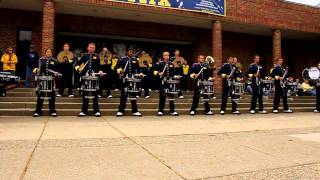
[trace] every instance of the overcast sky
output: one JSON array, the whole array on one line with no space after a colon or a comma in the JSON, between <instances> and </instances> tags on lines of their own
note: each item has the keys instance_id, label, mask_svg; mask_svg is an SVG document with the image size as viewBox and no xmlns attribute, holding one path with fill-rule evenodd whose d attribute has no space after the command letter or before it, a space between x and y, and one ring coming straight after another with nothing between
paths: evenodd
<instances>
[{"instance_id":1,"label":"overcast sky","mask_svg":"<svg viewBox=\"0 0 320 180\"><path fill-rule=\"evenodd\" d=\"M293 2L306 4L310 5L315 6L320 4L320 0L287 0L285 1L289 1Z\"/></svg>"}]
</instances>

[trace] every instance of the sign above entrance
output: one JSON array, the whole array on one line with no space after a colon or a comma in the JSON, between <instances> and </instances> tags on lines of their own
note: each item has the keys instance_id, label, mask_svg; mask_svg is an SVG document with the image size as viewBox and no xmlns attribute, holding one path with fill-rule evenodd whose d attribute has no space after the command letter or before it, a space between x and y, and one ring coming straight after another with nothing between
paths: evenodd
<instances>
[{"instance_id":1,"label":"sign above entrance","mask_svg":"<svg viewBox=\"0 0 320 180\"><path fill-rule=\"evenodd\" d=\"M225 0L109 0L112 1L139 4L139 5L154 6L164 8L169 8L185 10L189 11L193 11L211 14L220 15L224 16L226 14L225 11Z\"/></svg>"}]
</instances>

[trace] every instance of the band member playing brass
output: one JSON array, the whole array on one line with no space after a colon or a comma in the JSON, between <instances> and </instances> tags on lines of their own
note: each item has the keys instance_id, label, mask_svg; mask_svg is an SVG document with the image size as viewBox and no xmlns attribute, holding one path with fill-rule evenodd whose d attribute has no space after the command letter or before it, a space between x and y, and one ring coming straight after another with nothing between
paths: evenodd
<instances>
[{"instance_id":1,"label":"band member playing brass","mask_svg":"<svg viewBox=\"0 0 320 180\"><path fill-rule=\"evenodd\" d=\"M93 97L93 104L94 114L96 117L100 117L101 115L99 108L98 102L99 78L95 76L99 75L101 78L103 75L103 73L100 68L100 62L99 55L95 53L95 49L96 47L94 43L90 43L87 48L88 52L83 55L75 68L80 73L82 80L82 87L83 87L82 91L83 101L82 106L82 110L79 114L80 117L85 116L86 116L88 111L89 95L91 91L91 93Z\"/></svg>"},{"instance_id":2,"label":"band member playing brass","mask_svg":"<svg viewBox=\"0 0 320 180\"><path fill-rule=\"evenodd\" d=\"M57 95L57 97L59 97L63 95L64 89L66 86L68 89L68 97L73 97L72 86L73 68L73 54L70 50L70 46L68 43L64 43L63 47L63 51L60 52L57 57L59 63L60 71L62 75L62 76L59 81L59 91Z\"/></svg>"},{"instance_id":3,"label":"band member playing brass","mask_svg":"<svg viewBox=\"0 0 320 180\"><path fill-rule=\"evenodd\" d=\"M182 71L181 86L181 94L183 90L184 91L187 91L188 89L188 81L190 76L189 75L189 68L190 70L187 60L184 60L184 62L182 66Z\"/></svg>"},{"instance_id":4,"label":"band member playing brass","mask_svg":"<svg viewBox=\"0 0 320 180\"><path fill-rule=\"evenodd\" d=\"M237 99L238 99L237 95L233 94L232 91L232 82L237 80L237 77L238 79L240 75L237 75L236 70L237 72L236 67L234 64L234 59L233 57L229 57L227 60L227 62L223 64L223 65L219 71L218 74L222 79L222 85L223 89L222 96L222 101L221 105L220 114L223 115L225 114L227 102L228 97L231 96L232 106L232 113L235 114L240 114L240 113L237 109Z\"/></svg>"},{"instance_id":5,"label":"band member playing brass","mask_svg":"<svg viewBox=\"0 0 320 180\"><path fill-rule=\"evenodd\" d=\"M252 95L250 112L251 114L255 114L256 112L256 106L257 100L258 98L259 108L259 113L264 113L262 114L268 113L264 110L263 101L263 90L260 84L260 81L263 75L262 71L262 67L259 65L260 61L260 56L258 55L254 55L252 64L250 64L248 72L248 77L251 84L252 90Z\"/></svg>"},{"instance_id":6,"label":"band member playing brass","mask_svg":"<svg viewBox=\"0 0 320 180\"><path fill-rule=\"evenodd\" d=\"M170 61L173 62L174 68L176 74L181 74L183 76L184 69L183 69L186 64L185 60L184 58L180 56L180 50L178 49L177 48L174 52L174 56L170 58ZM180 87L181 87L179 93L178 92L178 97L181 99L185 98L184 97L182 93L182 89L181 88L184 88L185 84L185 82L183 78L181 78L180 81Z\"/></svg>"},{"instance_id":7,"label":"band member playing brass","mask_svg":"<svg viewBox=\"0 0 320 180\"><path fill-rule=\"evenodd\" d=\"M111 92L112 84L111 77L112 79L111 73L112 59L112 55L110 51L105 47L102 50L99 55L100 59L100 63L101 69L103 72L107 74L107 75L100 78L100 81L99 86L100 84L99 93L99 97L101 97L103 93L103 90L105 87L106 91L106 95L109 99L110 98L112 97Z\"/></svg>"},{"instance_id":8,"label":"band member playing brass","mask_svg":"<svg viewBox=\"0 0 320 180\"><path fill-rule=\"evenodd\" d=\"M287 94L286 90L285 85L286 76L288 72L288 69L283 69L282 64L283 66L283 60L282 58L278 58L276 61L276 65L273 69L271 74L274 79L275 89L274 101L273 106L273 113L277 113L279 112L278 110L280 102L280 98L284 99L283 100L284 113L290 113L294 112L290 109L289 110Z\"/></svg>"},{"instance_id":9,"label":"band member playing brass","mask_svg":"<svg viewBox=\"0 0 320 180\"><path fill-rule=\"evenodd\" d=\"M142 80L142 87L144 90L144 96L145 98L149 98L150 97L149 93L150 85L150 78L152 74L152 60L151 56L144 51L142 51L140 57L136 60L138 60L140 69L143 74L145 75Z\"/></svg>"},{"instance_id":10,"label":"band member playing brass","mask_svg":"<svg viewBox=\"0 0 320 180\"><path fill-rule=\"evenodd\" d=\"M119 59L116 54L112 54L112 58L111 62L112 60L111 69L111 87L117 89L117 90L120 89L122 83L120 77L119 79L119 74L117 72L117 67L116 67L119 61Z\"/></svg>"},{"instance_id":11,"label":"band member playing brass","mask_svg":"<svg viewBox=\"0 0 320 180\"><path fill-rule=\"evenodd\" d=\"M62 75L57 72L58 61L52 57L52 50L50 49L46 49L44 57L40 57L38 69L37 67L33 69L33 73L38 74L38 81L40 81L40 77L44 77L40 85L37 81L39 89L37 89L37 96L38 94L36 109L33 115L35 117L39 117L42 113L42 108L44 100L46 93L49 99L49 103L50 115L54 117L56 117L57 116L55 108L55 96L54 81L54 77L60 75ZM45 79L45 77L51 78L50 82L49 79Z\"/></svg>"},{"instance_id":12,"label":"band member playing brass","mask_svg":"<svg viewBox=\"0 0 320 180\"><path fill-rule=\"evenodd\" d=\"M201 88L205 88L200 84L200 80L202 82L207 81L211 81L213 86L213 83L212 72L209 65L204 62L205 58L204 55L200 54L199 56L198 54L198 63L194 63L191 69L191 73L190 77L193 79L195 79L194 87L194 93L192 105L190 112L190 115L194 115L196 114L196 110L198 107L200 96L200 91L201 91L205 90ZM211 98L209 94L205 94L203 95L207 97L203 97L204 99L205 114L208 115L213 115L213 113L210 109L209 100ZM213 87L212 85L212 89L213 91Z\"/></svg>"},{"instance_id":13,"label":"band member playing brass","mask_svg":"<svg viewBox=\"0 0 320 180\"><path fill-rule=\"evenodd\" d=\"M139 80L141 83L141 79L143 76L142 72L141 74L140 72L139 65L136 58L134 57L134 53L133 49L129 49L127 53L127 56L123 57L119 62L117 68L117 72L119 73L123 83L122 84L120 90L121 88L121 95L119 109L116 115L119 117L124 115L128 95L131 101L132 109L132 115L135 116L142 116L142 115L138 110L137 105L137 101L136 97L140 90L137 83L138 83Z\"/></svg>"},{"instance_id":14,"label":"band member playing brass","mask_svg":"<svg viewBox=\"0 0 320 180\"><path fill-rule=\"evenodd\" d=\"M178 73L174 70L174 66L173 64L170 60L169 52L164 52L163 55L163 61L159 62L159 63L155 69L154 74L155 75L159 75L159 76L162 81L159 92L159 109L157 115L159 116L163 116L164 114L164 110L166 98L167 96L169 101L170 115L174 116L178 116L179 114L175 111L174 98L174 94L179 94L177 93L181 90L178 87L181 74L176 74Z\"/></svg>"}]
</instances>

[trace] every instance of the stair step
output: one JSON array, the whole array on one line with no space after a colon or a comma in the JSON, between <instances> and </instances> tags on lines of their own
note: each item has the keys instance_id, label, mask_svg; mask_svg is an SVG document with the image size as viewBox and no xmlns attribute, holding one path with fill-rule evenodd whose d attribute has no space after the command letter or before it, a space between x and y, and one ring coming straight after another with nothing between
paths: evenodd
<instances>
[{"instance_id":1,"label":"stair step","mask_svg":"<svg viewBox=\"0 0 320 180\"><path fill-rule=\"evenodd\" d=\"M22 108L20 109L0 109L0 113L1 115L12 116L32 116L34 111L34 109L30 109L30 108L26 109ZM60 116L77 116L80 111L79 109L57 109L57 114ZM139 109L140 112L145 116L155 116L157 112L157 109ZM115 116L115 115L117 111L116 109L100 109L101 112L103 116ZM294 112L313 112L314 107L300 107L298 108L294 108ZM181 109L177 108L176 111L181 115L189 115L189 109ZM249 112L248 108L239 108L239 111L243 113L244 114L248 114ZM43 110L43 115L47 115L49 112L48 108ZM197 112L199 115L204 113L204 111L199 109ZM125 115L129 115L131 114L131 110L127 110ZM273 108L269 107L265 109L270 113L272 109ZM220 112L216 109L213 109L214 113L217 114ZM92 109L89 109L89 114L93 115L92 114ZM169 111L167 108L165 111L167 115ZM231 113L229 109L226 113ZM281 108L279 108L280 112L282 112Z\"/></svg>"}]
</instances>

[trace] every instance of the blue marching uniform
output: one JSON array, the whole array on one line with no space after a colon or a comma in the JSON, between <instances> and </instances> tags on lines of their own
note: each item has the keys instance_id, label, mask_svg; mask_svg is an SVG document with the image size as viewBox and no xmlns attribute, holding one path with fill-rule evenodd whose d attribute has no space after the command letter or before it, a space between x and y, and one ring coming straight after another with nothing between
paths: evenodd
<instances>
[{"instance_id":1,"label":"blue marching uniform","mask_svg":"<svg viewBox=\"0 0 320 180\"><path fill-rule=\"evenodd\" d=\"M251 64L250 65L248 71L248 77L250 80L253 93L252 92L251 106L250 110L255 110L256 108L257 99L258 99L259 107L259 111L263 111L264 110L263 101L263 90L260 84L260 81L262 77L262 67L257 64L253 63ZM259 74L257 76L257 74L259 70Z\"/></svg>"},{"instance_id":2,"label":"blue marching uniform","mask_svg":"<svg viewBox=\"0 0 320 180\"><path fill-rule=\"evenodd\" d=\"M118 72L119 70L123 70L124 71L123 74L122 79L128 75L130 78L132 75L139 74L140 72L140 70L137 59L133 57L125 56L118 62L117 68ZM138 112L136 96L138 95L136 94L130 94L126 93L124 87L125 89L125 84L123 83L121 83L121 88L120 86L121 91L121 95L119 108L118 112L124 113L128 96L129 95L130 95L131 102L132 108L132 113L136 113ZM125 67L128 61L128 64L125 70Z\"/></svg>"},{"instance_id":3,"label":"blue marching uniform","mask_svg":"<svg viewBox=\"0 0 320 180\"><path fill-rule=\"evenodd\" d=\"M286 88L281 86L281 81L279 78L283 76L286 70L281 67L283 66L277 65L273 69L271 74L274 79L275 89L274 101L273 106L273 110L278 110L280 102L280 98L284 99L283 100L283 106L285 111L288 110L289 110L288 104L288 100L286 90Z\"/></svg>"},{"instance_id":4,"label":"blue marching uniform","mask_svg":"<svg viewBox=\"0 0 320 180\"><path fill-rule=\"evenodd\" d=\"M196 110L198 107L200 96L200 90L198 85L198 81L201 80L207 80L211 77L212 73L211 69L210 68L207 64L196 63L195 62L191 68L191 74L192 78L194 78L194 74L198 74L201 70L203 68L204 68L202 72L195 81L194 84L194 92L192 106L190 110L191 111L196 111ZM205 97L206 100L204 100L205 113L211 112L210 111L209 98L212 98L210 97Z\"/></svg>"},{"instance_id":5,"label":"blue marching uniform","mask_svg":"<svg viewBox=\"0 0 320 180\"><path fill-rule=\"evenodd\" d=\"M86 74L97 73L101 70L100 63L100 59L98 54L94 53L85 53L77 63L78 67L79 65L88 63L87 64L81 72L80 74L81 76L85 76ZM89 94L89 92L83 92L82 95L83 96L82 111L83 113L87 114L88 110L88 106L89 100L90 99L86 98ZM99 112L98 99L98 91L94 92L92 92L93 97L94 95L93 101L93 105L94 113L95 113Z\"/></svg>"},{"instance_id":6,"label":"blue marching uniform","mask_svg":"<svg viewBox=\"0 0 320 180\"><path fill-rule=\"evenodd\" d=\"M165 78L171 78L176 75L181 75L179 72L174 69L174 66L172 62L168 61L169 62L164 61L160 61L155 68L154 75L155 73L155 75L163 71L166 66L168 66L167 67L163 74L162 79ZM159 112L164 113L165 102L167 95L168 97L169 103L170 113L174 113L175 111L174 99L174 95L165 93L165 88L164 84L161 83L159 93Z\"/></svg>"},{"instance_id":7,"label":"blue marching uniform","mask_svg":"<svg viewBox=\"0 0 320 180\"><path fill-rule=\"evenodd\" d=\"M54 58L47 58L43 57L39 59L39 65L40 69L39 76L54 76L54 74L53 73L48 71L49 69L55 71L57 71L58 61ZM46 93L42 92L38 94L37 103L35 113L41 115L43 103L44 101L43 96L44 98L45 94ZM49 104L50 114L55 113L56 113L55 106L55 90L51 91L53 92L48 93L49 100Z\"/></svg>"},{"instance_id":8,"label":"blue marching uniform","mask_svg":"<svg viewBox=\"0 0 320 180\"><path fill-rule=\"evenodd\" d=\"M218 73L219 76L223 78L222 83L223 88L222 97L222 101L220 110L225 112L226 110L227 100L229 96L231 96L232 102L232 112L236 112L237 110L237 105L236 101L238 98L237 96L231 93L231 89L232 90L230 82L235 81L237 81L238 78L242 78L242 74L240 70L236 70L235 70L234 74L230 77L229 77L234 67L236 69L238 68L236 66L229 63L225 63L222 67Z\"/></svg>"}]
</instances>

